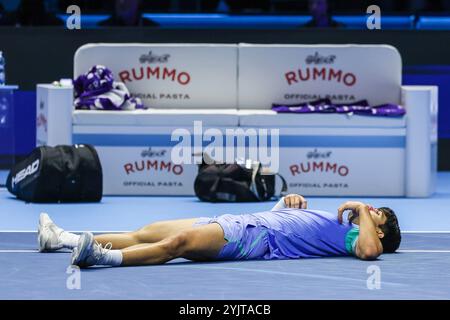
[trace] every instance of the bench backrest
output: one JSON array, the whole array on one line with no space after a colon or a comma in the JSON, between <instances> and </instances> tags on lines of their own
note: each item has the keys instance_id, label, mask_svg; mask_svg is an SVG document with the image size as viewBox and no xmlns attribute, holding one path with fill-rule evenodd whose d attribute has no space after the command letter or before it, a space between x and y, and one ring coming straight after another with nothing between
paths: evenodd
<instances>
[{"instance_id":1,"label":"bench backrest","mask_svg":"<svg viewBox=\"0 0 450 320\"><path fill-rule=\"evenodd\" d=\"M94 65L104 65L112 70L116 81L123 81L132 94L142 99L147 107L164 108L237 108L237 45L189 44L104 44L100 43L84 45L77 50L74 59L74 77L85 73Z\"/></svg>"},{"instance_id":2,"label":"bench backrest","mask_svg":"<svg viewBox=\"0 0 450 320\"><path fill-rule=\"evenodd\" d=\"M157 108L209 108L270 109L273 103L293 104L329 97L334 103L350 103L366 98L372 105L400 102L402 64L400 54L394 47L386 45L264 45L242 44L237 45L215 44L100 44L86 44L77 50L74 60L74 77L86 72L95 64L105 65L112 70L116 79L123 82L134 96L140 97L146 106Z\"/></svg>"},{"instance_id":3,"label":"bench backrest","mask_svg":"<svg viewBox=\"0 0 450 320\"><path fill-rule=\"evenodd\" d=\"M260 45L240 44L239 49L239 107L245 109L263 109L270 108L272 103L294 104L329 97L334 103L346 103L366 99L373 105L388 103L400 103L402 60L395 47L383 45Z\"/></svg>"}]
</instances>

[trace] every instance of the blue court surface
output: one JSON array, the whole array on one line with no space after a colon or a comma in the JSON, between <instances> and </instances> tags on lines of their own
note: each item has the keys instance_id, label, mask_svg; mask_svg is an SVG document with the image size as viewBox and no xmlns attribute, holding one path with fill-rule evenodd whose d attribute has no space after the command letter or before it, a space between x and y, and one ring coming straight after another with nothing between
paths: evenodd
<instances>
[{"instance_id":1,"label":"blue court surface","mask_svg":"<svg viewBox=\"0 0 450 320\"><path fill-rule=\"evenodd\" d=\"M89 230L99 232L132 230L154 221L172 219L233 213L255 212L270 209L273 203L217 204L203 203L192 197L105 197L99 204L27 204L12 198L5 189L0 189L0 299L200 299L410 299L450 299L450 173L440 172L438 182L438 189L435 195L429 199L388 198L357 198L362 201L377 206L390 206L396 211L403 231L403 241L398 253L382 255L377 261L361 261L351 257L292 260L194 263L180 259L166 265L141 267L111 268L101 267L83 270L78 274L69 268L70 253L66 252L40 254L36 248L36 229L40 212L48 212L56 223L67 230L76 231ZM336 212L339 205L348 198L309 198L309 207ZM81 289L72 289L75 285L79 284Z\"/></svg>"}]
</instances>

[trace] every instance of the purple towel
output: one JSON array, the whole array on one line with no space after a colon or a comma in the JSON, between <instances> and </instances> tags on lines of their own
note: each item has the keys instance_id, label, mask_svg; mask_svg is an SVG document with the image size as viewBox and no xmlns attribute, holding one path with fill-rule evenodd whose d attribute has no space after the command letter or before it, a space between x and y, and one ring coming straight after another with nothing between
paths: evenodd
<instances>
[{"instance_id":1,"label":"purple towel","mask_svg":"<svg viewBox=\"0 0 450 320\"><path fill-rule=\"evenodd\" d=\"M100 65L96 65L89 70L86 74L81 75L73 81L75 92L75 99L74 103L76 109L107 110L127 110L142 109L144 107L140 99L131 97L129 92L125 85L121 82L115 82L111 71L107 68Z\"/></svg>"},{"instance_id":2,"label":"purple towel","mask_svg":"<svg viewBox=\"0 0 450 320\"><path fill-rule=\"evenodd\" d=\"M402 106L394 104L386 104L375 106L370 106L366 100L359 101L349 104L334 104L328 99L322 99L314 101L300 104L291 105L281 104L273 104L271 109L279 113L339 113L354 114L374 116L380 116L401 117L407 112Z\"/></svg>"}]
</instances>

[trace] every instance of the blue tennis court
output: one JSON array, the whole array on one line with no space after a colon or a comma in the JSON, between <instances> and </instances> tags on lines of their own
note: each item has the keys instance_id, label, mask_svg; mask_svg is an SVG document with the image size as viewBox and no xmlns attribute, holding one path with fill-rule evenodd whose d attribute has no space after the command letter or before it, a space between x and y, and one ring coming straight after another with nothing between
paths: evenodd
<instances>
[{"instance_id":1,"label":"blue tennis court","mask_svg":"<svg viewBox=\"0 0 450 320\"><path fill-rule=\"evenodd\" d=\"M403 240L398 253L382 255L377 261L362 261L352 258L329 258L294 260L223 262L194 263L180 259L161 266L114 268L92 268L73 273L74 269L69 268L70 255L68 251L41 254L37 252L36 230L40 211L48 212L56 223L67 230L104 232L132 230L146 224L160 220L215 215L225 213L240 213L261 211L271 207L273 203L218 204L204 203L192 197L104 197L100 204L26 204L13 198L5 189L0 189L0 218L2 222L0 236L0 299L227 299L446 299L450 299L450 275L447 270L450 263L450 217L447 212L450 205L450 173L441 172L438 176L438 189L434 196L425 199L387 198L364 198L360 200L375 206L388 205L396 210L403 232ZM309 198L309 207L334 211L346 198ZM372 281L376 272L379 282ZM73 287L73 283L78 283L77 289Z\"/></svg>"}]
</instances>

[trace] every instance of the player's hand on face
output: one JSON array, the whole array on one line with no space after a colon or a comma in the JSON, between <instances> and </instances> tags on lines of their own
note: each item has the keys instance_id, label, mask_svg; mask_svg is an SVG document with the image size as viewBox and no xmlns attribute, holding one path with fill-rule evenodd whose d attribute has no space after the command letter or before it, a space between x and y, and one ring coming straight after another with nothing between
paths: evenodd
<instances>
[{"instance_id":1,"label":"player's hand on face","mask_svg":"<svg viewBox=\"0 0 450 320\"><path fill-rule=\"evenodd\" d=\"M303 209L307 209L307 202L303 196L296 194L290 194L286 196L285 195L284 201L287 208L294 208Z\"/></svg>"},{"instance_id":2,"label":"player's hand on face","mask_svg":"<svg viewBox=\"0 0 450 320\"><path fill-rule=\"evenodd\" d=\"M356 201L348 201L344 203L338 208L338 219L339 223L342 223L343 221L343 213L347 210L351 210L354 216L359 214L359 209L365 205L364 203Z\"/></svg>"}]
</instances>

